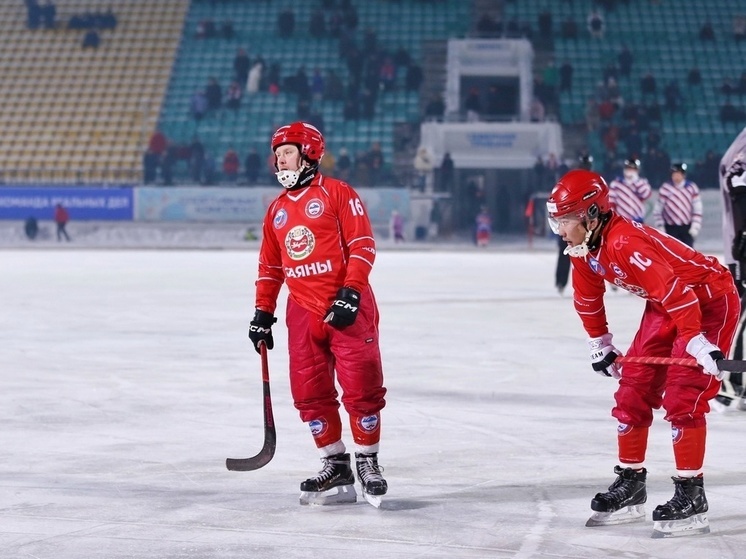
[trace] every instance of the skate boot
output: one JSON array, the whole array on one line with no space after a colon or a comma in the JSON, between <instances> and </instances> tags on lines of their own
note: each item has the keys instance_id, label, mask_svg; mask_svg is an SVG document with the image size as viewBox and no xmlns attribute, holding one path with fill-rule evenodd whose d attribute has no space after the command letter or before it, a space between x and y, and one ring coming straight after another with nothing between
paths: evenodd
<instances>
[{"instance_id":1,"label":"skate boot","mask_svg":"<svg viewBox=\"0 0 746 559\"><path fill-rule=\"evenodd\" d=\"M333 455L322 458L323 467L317 475L304 481L300 485L301 492L300 503L304 505L324 505L350 503L356 502L356 493L354 487L355 480L350 463L350 455L346 453Z\"/></svg>"},{"instance_id":2,"label":"skate boot","mask_svg":"<svg viewBox=\"0 0 746 559\"><path fill-rule=\"evenodd\" d=\"M652 537L657 538L683 536L697 534L705 534L710 532L709 523L707 516L708 504L703 485L703 477L690 478L672 477L675 485L674 496L666 504L658 506L653 512L654 530Z\"/></svg>"},{"instance_id":3,"label":"skate boot","mask_svg":"<svg viewBox=\"0 0 746 559\"><path fill-rule=\"evenodd\" d=\"M381 496L385 495L387 491L387 483L382 474L383 468L378 465L377 457L377 453L366 454L360 453L356 453L356 463L357 475L362 487L364 499L377 508L381 505Z\"/></svg>"},{"instance_id":4,"label":"skate boot","mask_svg":"<svg viewBox=\"0 0 746 559\"><path fill-rule=\"evenodd\" d=\"M591 507L594 512L586 523L588 527L612 525L644 520L644 504L647 500L646 485L646 478L647 472L644 468L640 473L630 468L623 468L616 466L613 473L619 475L606 493L599 493L591 500Z\"/></svg>"}]
</instances>

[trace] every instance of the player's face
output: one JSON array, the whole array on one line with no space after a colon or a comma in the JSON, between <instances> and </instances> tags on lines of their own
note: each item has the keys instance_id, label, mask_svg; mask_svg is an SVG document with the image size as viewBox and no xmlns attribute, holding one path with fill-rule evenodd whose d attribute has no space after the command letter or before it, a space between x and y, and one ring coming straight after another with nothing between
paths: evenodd
<instances>
[{"instance_id":1,"label":"player's face","mask_svg":"<svg viewBox=\"0 0 746 559\"><path fill-rule=\"evenodd\" d=\"M583 221L581 221L577 216L564 216L556 219L558 233L569 246L577 246L585 242L585 238L587 231Z\"/></svg>"},{"instance_id":2,"label":"player's face","mask_svg":"<svg viewBox=\"0 0 746 559\"><path fill-rule=\"evenodd\" d=\"M300 152L297 146L290 144L280 145L275 151L275 154L277 161L278 170L285 170L296 171L300 169Z\"/></svg>"},{"instance_id":3,"label":"player's face","mask_svg":"<svg viewBox=\"0 0 746 559\"><path fill-rule=\"evenodd\" d=\"M683 173L677 171L673 171L671 177L672 175L672 181L675 183L679 183L683 181L685 177Z\"/></svg>"}]
</instances>

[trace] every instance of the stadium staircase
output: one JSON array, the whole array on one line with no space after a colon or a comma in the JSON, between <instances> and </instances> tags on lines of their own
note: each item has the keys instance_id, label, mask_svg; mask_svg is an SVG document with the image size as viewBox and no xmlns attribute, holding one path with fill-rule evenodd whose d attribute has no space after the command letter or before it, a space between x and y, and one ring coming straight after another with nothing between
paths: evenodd
<instances>
[{"instance_id":1,"label":"stadium staircase","mask_svg":"<svg viewBox=\"0 0 746 559\"><path fill-rule=\"evenodd\" d=\"M140 180L144 145L157 122L183 26L189 0L55 0L58 26L54 29L27 29L26 10L23 1L0 1L0 128L0 183L130 183ZM67 23L71 15L87 12L105 12L110 7L117 19L116 29L99 30L101 41L99 48L82 48L83 30L67 29Z\"/></svg>"},{"instance_id":2,"label":"stadium staircase","mask_svg":"<svg viewBox=\"0 0 746 559\"><path fill-rule=\"evenodd\" d=\"M664 107L663 89L670 80L677 80L684 97L684 111L671 114L664 110L661 126L662 146L674 159L693 163L711 149L718 153L723 152L744 124L721 123L719 116L720 107L726 97L718 91L725 77L730 77L735 83L746 68L746 41L736 42L733 38L733 17L746 14L746 7L742 0L730 0L624 1L617 2L614 10L601 12L605 21L605 33L603 39L594 39L588 33L586 20L593 6L602 3L589 0L570 2L547 2L543 0L504 1L504 22L513 19L530 24L536 33L539 12L549 7L553 17L555 63L558 67L567 59L574 67L572 92L562 92L560 99L560 114L562 125L577 125L585 120L586 101L593 95L608 63L614 62L623 45L627 44L635 57L630 77L621 77L618 81L624 101L641 103L640 80L645 73L651 72L656 79L659 104ZM561 24L569 15L577 22L580 35L576 41L561 38ZM604 148L597 133L588 133L587 143L595 157L604 158ZM698 37L701 25L708 20L712 23L716 38L715 42L701 42ZM687 86L687 73L695 65L702 73L702 86ZM734 105L743 107L745 97L732 97ZM626 156L624 145L620 141L619 154ZM573 157L575 153L566 153L566 157Z\"/></svg>"},{"instance_id":3,"label":"stadium staircase","mask_svg":"<svg viewBox=\"0 0 746 559\"><path fill-rule=\"evenodd\" d=\"M189 144L196 135L218 165L228 148L236 150L242 161L249 149L256 148L263 157L268 154L268 141L277 126L297 119L297 95L280 90L278 94L261 91L252 95L244 94L238 113L224 108L197 123L190 114L189 102L196 90L204 88L211 76L217 79L224 93L233 78L233 60L239 47L244 47L252 60L261 55L266 64L265 73L272 63L279 63L282 79L293 76L302 65L310 78L316 67L326 76L327 70L335 70L346 86L349 82L346 62L339 57L337 37L313 38L308 31L311 11L322 4L319 0L287 3L229 0L214 3L207 0L193 0L187 17L182 40L159 124L160 128L169 139L180 144ZM393 52L401 46L407 49L415 62L422 64L424 42L463 35L468 27L470 4L462 0L447 0L431 3L408 0L393 2L378 0L353 0L358 13L357 44L362 45L363 32L370 27L376 31L379 45ZM351 156L368 151L374 142L380 142L386 164L390 169L395 158L394 129L398 122L420 122L420 93L404 91L405 68L399 68L396 91L379 93L374 118L370 120L344 121L342 101L324 101L318 108L323 116L328 150L337 158L341 149L346 148ZM235 30L234 38L197 39L195 35L198 23L210 18L218 26L230 19ZM295 13L295 32L291 38L279 38L277 31L277 13L289 5ZM181 183L186 176L185 169L176 167L173 171Z\"/></svg>"}]
</instances>

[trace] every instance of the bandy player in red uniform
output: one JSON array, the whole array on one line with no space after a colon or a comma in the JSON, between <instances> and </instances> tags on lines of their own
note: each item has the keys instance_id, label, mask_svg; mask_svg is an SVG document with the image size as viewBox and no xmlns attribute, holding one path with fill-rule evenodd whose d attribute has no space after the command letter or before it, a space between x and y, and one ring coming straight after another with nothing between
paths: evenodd
<instances>
[{"instance_id":1,"label":"bandy player in red uniform","mask_svg":"<svg viewBox=\"0 0 746 559\"><path fill-rule=\"evenodd\" d=\"M703 485L703 469L706 433L705 415L710 409L709 400L717 395L723 375L716 364L730 348L739 316L739 299L730 272L716 260L653 228L630 221L614 213L610 207L608 186L600 175L590 171L576 170L565 174L555 186L547 203L550 225L568 244L566 251L574 260L573 271L574 305L588 335L593 370L620 380L612 415L619 421L617 478L606 493L599 493L591 501L592 515L586 525L594 526L644 520L643 504L646 500L646 470L644 466L649 428L653 419L653 409L665 408L665 419L671 423L676 471L674 498L653 510L654 537L710 532L706 514L708 507ZM615 360L622 354L613 344L604 306L605 281L647 300L639 328L627 352L627 356L695 358L700 367L665 366L625 364L623 370Z\"/></svg>"},{"instance_id":2,"label":"bandy player in red uniform","mask_svg":"<svg viewBox=\"0 0 746 559\"><path fill-rule=\"evenodd\" d=\"M342 435L342 429L335 375L343 391L342 402L349 416L351 429L356 448L356 470L366 499L377 504L388 488L377 461L382 420L380 413L385 404L382 366L379 348L378 309L368 278L376 256L375 243L369 219L359 196L347 183L321 175L318 168L325 149L323 136L314 126L302 122L296 122L279 128L271 138L271 147L276 159L277 177L284 189L270 205L264 220L256 294L256 311L248 334L257 349L259 342L264 341L270 350L273 346L272 330L277 300L283 281L289 289L286 317L289 337L290 386L295 406L302 420L308 424L322 458L323 467L318 474L301 483L301 503L324 504L355 501L354 477Z\"/></svg>"}]
</instances>

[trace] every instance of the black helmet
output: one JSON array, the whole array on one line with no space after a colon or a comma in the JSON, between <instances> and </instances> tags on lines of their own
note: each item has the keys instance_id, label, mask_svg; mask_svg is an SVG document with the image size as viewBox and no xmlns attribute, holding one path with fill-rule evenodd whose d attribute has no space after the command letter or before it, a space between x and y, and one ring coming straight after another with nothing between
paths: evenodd
<instances>
[{"instance_id":1,"label":"black helmet","mask_svg":"<svg viewBox=\"0 0 746 559\"><path fill-rule=\"evenodd\" d=\"M639 170L640 165L640 161L634 158L630 158L625 160L623 164L624 168Z\"/></svg>"},{"instance_id":2,"label":"black helmet","mask_svg":"<svg viewBox=\"0 0 746 559\"><path fill-rule=\"evenodd\" d=\"M579 162L578 167L581 169L592 170L593 164L593 159L592 155L588 154L584 154L578 157Z\"/></svg>"},{"instance_id":3,"label":"black helmet","mask_svg":"<svg viewBox=\"0 0 746 559\"><path fill-rule=\"evenodd\" d=\"M678 172L684 174L685 176L687 171L687 167L686 163L681 162L683 163L676 163L672 164L670 170L673 174L673 172Z\"/></svg>"}]
</instances>

